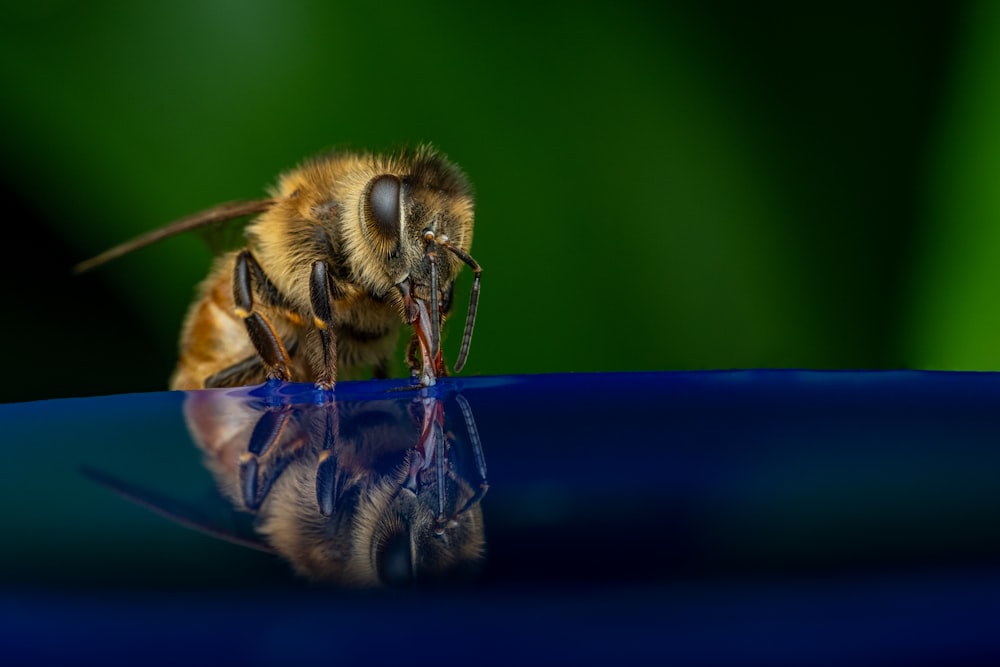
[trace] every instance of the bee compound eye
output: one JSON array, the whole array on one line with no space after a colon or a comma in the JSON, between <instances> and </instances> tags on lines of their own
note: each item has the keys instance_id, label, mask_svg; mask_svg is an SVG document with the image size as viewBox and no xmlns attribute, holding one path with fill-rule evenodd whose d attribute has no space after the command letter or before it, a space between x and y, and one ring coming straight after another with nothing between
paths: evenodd
<instances>
[{"instance_id":1,"label":"bee compound eye","mask_svg":"<svg viewBox=\"0 0 1000 667\"><path fill-rule=\"evenodd\" d=\"M398 178L392 175L383 175L373 179L370 185L367 198L368 222L374 232L387 239L398 239L399 235L400 209L400 182Z\"/></svg>"}]
</instances>

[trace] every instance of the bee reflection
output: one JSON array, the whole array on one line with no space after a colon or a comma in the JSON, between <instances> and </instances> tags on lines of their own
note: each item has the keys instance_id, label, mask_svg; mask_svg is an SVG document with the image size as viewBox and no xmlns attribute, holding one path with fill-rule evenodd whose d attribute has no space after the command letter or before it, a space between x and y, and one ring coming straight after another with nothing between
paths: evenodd
<instances>
[{"instance_id":1,"label":"bee reflection","mask_svg":"<svg viewBox=\"0 0 1000 667\"><path fill-rule=\"evenodd\" d=\"M248 398L242 402L223 392L197 391L187 394L184 407L186 423L223 495L237 508L256 514L255 528L268 545L289 561L296 571L310 579L352 586L404 586L423 580L459 578L475 573L483 559L485 542L480 501L487 488L485 462L470 406L461 394L445 399L423 393L417 397L310 404Z\"/></svg>"}]
</instances>

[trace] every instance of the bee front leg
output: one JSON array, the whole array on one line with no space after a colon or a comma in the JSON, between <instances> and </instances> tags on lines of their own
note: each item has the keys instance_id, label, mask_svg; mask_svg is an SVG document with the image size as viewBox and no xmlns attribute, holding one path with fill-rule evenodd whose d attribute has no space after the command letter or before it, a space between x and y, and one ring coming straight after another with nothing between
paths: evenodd
<instances>
[{"instance_id":1,"label":"bee front leg","mask_svg":"<svg viewBox=\"0 0 1000 667\"><path fill-rule=\"evenodd\" d=\"M274 482L284 469L287 461L275 466L266 466L262 480L261 473L262 459L267 458L275 448L290 420L291 412L285 405L280 408L267 410L263 413L256 424L248 443L247 451L241 454L238 461L239 478L241 494L244 506L249 510L254 511L258 510L263 500L269 492Z\"/></svg>"},{"instance_id":2,"label":"bee front leg","mask_svg":"<svg viewBox=\"0 0 1000 667\"><path fill-rule=\"evenodd\" d=\"M381 380L388 379L390 375L389 363L387 359L383 359L374 364L372 371L372 378Z\"/></svg>"},{"instance_id":3,"label":"bee front leg","mask_svg":"<svg viewBox=\"0 0 1000 667\"><path fill-rule=\"evenodd\" d=\"M319 455L316 471L316 495L317 505L321 514L326 517L332 516L337 510L344 488L343 478L345 473L338 467L336 451L337 440L339 432L339 415L337 403L333 402L329 404L323 412L323 424L317 424L323 432L312 431L312 442L322 441L323 447Z\"/></svg>"},{"instance_id":4,"label":"bee front leg","mask_svg":"<svg viewBox=\"0 0 1000 667\"><path fill-rule=\"evenodd\" d=\"M266 317L254 308L252 272L261 278L267 279L262 269L250 252L244 249L237 257L234 270L233 293L236 314L244 321L250 340L266 367L268 379L286 381L290 380L290 357L283 343Z\"/></svg>"},{"instance_id":5,"label":"bee front leg","mask_svg":"<svg viewBox=\"0 0 1000 667\"><path fill-rule=\"evenodd\" d=\"M333 332L333 314L332 303L335 287L325 261L320 260L313 262L310 279L310 300L313 311L315 325L319 334L321 345L321 353L320 366L316 373L317 378L316 386L321 389L328 390L334 387L336 375L336 363L337 357L336 338Z\"/></svg>"}]
</instances>

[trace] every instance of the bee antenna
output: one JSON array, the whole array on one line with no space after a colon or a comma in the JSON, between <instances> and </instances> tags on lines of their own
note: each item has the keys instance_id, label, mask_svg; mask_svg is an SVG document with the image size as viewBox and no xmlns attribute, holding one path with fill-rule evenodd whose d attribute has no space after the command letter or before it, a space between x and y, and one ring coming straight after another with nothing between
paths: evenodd
<instances>
[{"instance_id":1,"label":"bee antenna","mask_svg":"<svg viewBox=\"0 0 1000 667\"><path fill-rule=\"evenodd\" d=\"M470 295L469 306L460 351L454 367L456 373L461 371L467 360L477 310L480 286L481 267L471 255L453 245L447 240L441 243L474 271L474 280Z\"/></svg>"},{"instance_id":2,"label":"bee antenna","mask_svg":"<svg viewBox=\"0 0 1000 667\"><path fill-rule=\"evenodd\" d=\"M481 441L471 407L464 396L458 393L455 397L463 416L479 475L479 487L473 495L455 515L460 516L481 500L489 489L489 484L487 480L487 469Z\"/></svg>"}]
</instances>

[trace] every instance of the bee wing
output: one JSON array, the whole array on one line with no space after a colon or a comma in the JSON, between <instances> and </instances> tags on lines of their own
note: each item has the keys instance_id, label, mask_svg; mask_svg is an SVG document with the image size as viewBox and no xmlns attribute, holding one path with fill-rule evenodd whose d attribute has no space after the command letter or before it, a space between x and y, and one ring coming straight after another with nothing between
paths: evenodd
<instances>
[{"instance_id":1,"label":"bee wing","mask_svg":"<svg viewBox=\"0 0 1000 667\"><path fill-rule=\"evenodd\" d=\"M243 534L234 526L222 526L220 521L211 519L196 508L182 503L176 499L168 497L118 478L103 471L87 466L81 466L80 470L86 477L102 486L111 490L128 500L185 527L228 542L267 553L275 553L274 549L265 542L249 534Z\"/></svg>"},{"instance_id":2,"label":"bee wing","mask_svg":"<svg viewBox=\"0 0 1000 667\"><path fill-rule=\"evenodd\" d=\"M74 268L74 273L82 273L130 252L150 245L163 239L196 229L213 226L232 219L262 212L274 205L275 199L263 199L259 200L227 202L175 221L160 228L139 236L112 248L92 258L79 263Z\"/></svg>"}]
</instances>

